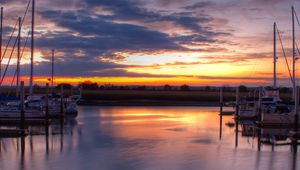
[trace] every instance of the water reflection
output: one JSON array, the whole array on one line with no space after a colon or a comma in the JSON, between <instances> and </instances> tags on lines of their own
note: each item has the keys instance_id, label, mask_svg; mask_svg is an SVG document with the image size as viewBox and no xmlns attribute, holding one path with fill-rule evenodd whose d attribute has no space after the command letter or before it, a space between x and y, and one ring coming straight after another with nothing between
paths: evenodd
<instances>
[{"instance_id":1,"label":"water reflection","mask_svg":"<svg viewBox=\"0 0 300 170\"><path fill-rule=\"evenodd\" d=\"M204 107L79 107L79 116L75 119L69 119L63 124L58 123L47 126L41 126L29 127L30 135L22 138L0 138L0 169L76 169L193 169L293 169L297 169L298 154L291 153L291 145L284 145L291 142L285 135L288 129L259 129L253 122L241 121L235 122L232 116L219 117L218 108Z\"/></svg>"}]
</instances>

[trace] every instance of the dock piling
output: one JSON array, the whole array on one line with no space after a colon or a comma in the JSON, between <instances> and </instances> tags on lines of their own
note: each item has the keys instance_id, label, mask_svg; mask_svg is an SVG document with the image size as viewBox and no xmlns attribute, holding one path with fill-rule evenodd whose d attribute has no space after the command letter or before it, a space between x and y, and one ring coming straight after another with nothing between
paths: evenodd
<instances>
[{"instance_id":1,"label":"dock piling","mask_svg":"<svg viewBox=\"0 0 300 170\"><path fill-rule=\"evenodd\" d=\"M238 124L239 122L238 121L240 120L236 119L235 122L235 147L238 147L238 133L239 129Z\"/></svg>"},{"instance_id":2,"label":"dock piling","mask_svg":"<svg viewBox=\"0 0 300 170\"><path fill-rule=\"evenodd\" d=\"M63 92L64 93L63 85L61 85L61 90L60 88L61 93L60 106L60 115L61 123L63 123L64 115L64 103L63 98L64 100L63 94L64 96Z\"/></svg>"},{"instance_id":3,"label":"dock piling","mask_svg":"<svg viewBox=\"0 0 300 170\"><path fill-rule=\"evenodd\" d=\"M46 113L45 117L46 121L45 126L45 132L46 148L46 152L48 155L49 151L49 83L46 83L46 89L45 104L45 113Z\"/></svg>"},{"instance_id":4,"label":"dock piling","mask_svg":"<svg viewBox=\"0 0 300 170\"><path fill-rule=\"evenodd\" d=\"M236 102L235 106L236 106L235 114L237 118L235 124L235 147L238 147L238 125L239 111L239 87L237 87L236 90Z\"/></svg>"},{"instance_id":5,"label":"dock piling","mask_svg":"<svg viewBox=\"0 0 300 170\"><path fill-rule=\"evenodd\" d=\"M259 126L257 129L257 150L260 151L261 151L261 144L262 130Z\"/></svg>"},{"instance_id":6,"label":"dock piling","mask_svg":"<svg viewBox=\"0 0 300 170\"><path fill-rule=\"evenodd\" d=\"M25 118L24 97L25 99L24 90L24 81L21 81L20 86L20 103L21 119L20 127L21 131L21 157L24 157L25 149Z\"/></svg>"},{"instance_id":7,"label":"dock piling","mask_svg":"<svg viewBox=\"0 0 300 170\"><path fill-rule=\"evenodd\" d=\"M45 113L46 115L45 114L46 121L46 125L48 125L49 117L49 83L46 83L46 89L45 104Z\"/></svg>"},{"instance_id":8,"label":"dock piling","mask_svg":"<svg viewBox=\"0 0 300 170\"><path fill-rule=\"evenodd\" d=\"M296 90L295 93L295 101L294 116L294 133L296 134L298 133L299 119L299 86L297 86L295 90ZM297 153L298 138L296 136L295 139L294 137L292 141L293 145L293 152L296 153Z\"/></svg>"},{"instance_id":9,"label":"dock piling","mask_svg":"<svg viewBox=\"0 0 300 170\"><path fill-rule=\"evenodd\" d=\"M24 96L25 98L24 91L24 81L21 81L20 94L20 106L21 122L20 128L22 131L22 133L24 133L25 125L25 115L24 100Z\"/></svg>"},{"instance_id":10,"label":"dock piling","mask_svg":"<svg viewBox=\"0 0 300 170\"><path fill-rule=\"evenodd\" d=\"M298 124L299 120L298 121L299 117L299 86L296 87L295 101L295 105L294 118L295 119L294 122L294 131L297 132L298 132L298 126L299 122Z\"/></svg>"},{"instance_id":11,"label":"dock piling","mask_svg":"<svg viewBox=\"0 0 300 170\"><path fill-rule=\"evenodd\" d=\"M221 141L222 135L222 118L223 114L222 116L223 112L223 87L220 87L220 129L219 138Z\"/></svg>"},{"instance_id":12,"label":"dock piling","mask_svg":"<svg viewBox=\"0 0 300 170\"><path fill-rule=\"evenodd\" d=\"M262 87L259 87L258 102L258 111L257 109L258 113L258 120L259 122L263 121L262 105Z\"/></svg>"},{"instance_id":13,"label":"dock piling","mask_svg":"<svg viewBox=\"0 0 300 170\"><path fill-rule=\"evenodd\" d=\"M236 90L236 105L235 103L236 108L235 113L238 118L239 114L239 87L237 87Z\"/></svg>"}]
</instances>

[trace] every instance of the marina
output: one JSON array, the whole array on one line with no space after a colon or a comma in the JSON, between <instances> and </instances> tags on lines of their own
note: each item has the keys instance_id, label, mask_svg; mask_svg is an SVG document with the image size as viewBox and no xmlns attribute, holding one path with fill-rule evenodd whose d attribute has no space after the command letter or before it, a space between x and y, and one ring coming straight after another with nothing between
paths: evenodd
<instances>
[{"instance_id":1,"label":"marina","mask_svg":"<svg viewBox=\"0 0 300 170\"><path fill-rule=\"evenodd\" d=\"M53 91L54 85L54 58L55 52L52 48L51 73L51 94L50 91L49 83L46 83L44 94L34 94L33 89L33 68L35 64L34 61L34 45L35 23L35 0L29 0L23 18L19 17L11 34L3 55L2 54L2 32L4 20L4 7L1 8L1 46L0 58L1 62L4 58L11 40L15 32L18 32L6 66L2 75L0 73L1 79L0 86L4 81L14 51L17 43L17 64L14 77L11 83L12 86L16 78L16 95L11 97L11 100L1 100L0 111L0 123L7 125L20 125L21 131L25 131L24 126L34 124L48 124L50 119L61 119L62 122L65 115L70 115L77 116L77 103L81 97L81 92L79 95L65 96L63 92L63 86L61 86L59 95ZM30 34L31 38L30 52L31 56L29 83L29 94L25 94L25 85L24 81L20 81L20 63ZM31 6L31 30L28 34L23 48L21 50L22 27L29 9ZM0 131L6 134L8 131Z\"/></svg>"},{"instance_id":2,"label":"marina","mask_svg":"<svg viewBox=\"0 0 300 170\"><path fill-rule=\"evenodd\" d=\"M70 1L27 0L26 2L12 1L1 1L0 16L0 170L31 170L47 169L52 170L71 169L75 170L90 169L143 170L162 169L179 170L183 169L232 170L300 169L299 159L300 133L300 85L297 64L300 54L297 36L300 30L300 20L297 13L300 6L299 2L280 4L284 2L256 2L223 0L210 2L194 2L189 0L184 2L140 1L115 0L107 1L92 1L86 0ZM230 13L232 8L236 12Z\"/></svg>"},{"instance_id":3,"label":"marina","mask_svg":"<svg viewBox=\"0 0 300 170\"><path fill-rule=\"evenodd\" d=\"M255 125L245 123L238 123L238 130L236 135L236 127L225 125L229 122L234 122L233 116L223 116L223 125L222 138L219 140L219 107L213 107L132 107L102 107L96 106L92 107L80 106L78 116L75 121L64 124L63 133L60 133L60 124L49 126L49 135L29 135L24 138L23 149L21 147L21 138L2 138L0 142L1 146L0 169L27 169L33 167L37 169L61 169L65 168L80 169L88 169L94 167L106 169L150 169L154 168L163 169L240 169L299 169L298 159L300 155L291 153L290 139L286 135L287 129L257 129ZM45 132L43 125L30 130L38 132Z\"/></svg>"}]
</instances>

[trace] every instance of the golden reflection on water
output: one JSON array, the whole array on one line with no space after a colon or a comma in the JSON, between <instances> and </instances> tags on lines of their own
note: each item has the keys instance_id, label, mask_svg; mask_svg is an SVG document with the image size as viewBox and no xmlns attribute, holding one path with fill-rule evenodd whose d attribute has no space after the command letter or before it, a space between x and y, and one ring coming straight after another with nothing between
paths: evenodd
<instances>
[{"instance_id":1,"label":"golden reflection on water","mask_svg":"<svg viewBox=\"0 0 300 170\"><path fill-rule=\"evenodd\" d=\"M255 136L242 136L243 132L241 127L239 130L238 137L238 146L235 148L235 128L226 125L229 121L234 123L232 115L223 117L222 132L222 140L219 140L219 120L218 108L214 107L80 107L80 113L76 120L81 123L73 126L65 125L63 134L58 134L52 135L51 132L55 132L60 128L54 126L50 127L50 134L48 137L44 135L30 136L25 138L25 151L23 156L21 153L20 142L20 138L0 139L0 169L34 169L49 169L53 170L62 169L163 169L211 169L215 170L222 169L290 169L298 165L292 165L295 161L289 151L289 147L282 147L274 149L281 152L271 152L270 146L263 146L262 152L257 152L257 141ZM263 130L262 133L272 134L277 133L277 131ZM43 127L35 127L34 130L39 131L43 131Z\"/></svg>"},{"instance_id":2,"label":"golden reflection on water","mask_svg":"<svg viewBox=\"0 0 300 170\"><path fill-rule=\"evenodd\" d=\"M100 123L109 123L118 124L122 123L129 124L134 124L139 123L143 124L162 123L160 122L167 123L175 123L183 125L198 125L208 127L208 126L212 127L216 127L218 124L218 117L214 116L218 113L215 109L207 108L207 110L203 109L200 112L198 108L189 108L188 110L183 107L155 107L151 108L137 107L129 107L122 109L114 108L110 108L106 109L99 114L100 117L105 119L100 119Z\"/></svg>"},{"instance_id":3,"label":"golden reflection on water","mask_svg":"<svg viewBox=\"0 0 300 170\"><path fill-rule=\"evenodd\" d=\"M135 138L141 138L148 139L150 138L169 139L180 136L183 137L192 137L196 135L205 135L209 133L213 133L214 134L218 133L219 127L219 120L218 111L214 108L207 107L200 110L199 111L199 107L176 107L115 107L109 107L105 108L102 108L100 113L98 113L100 118L99 120L100 128L101 129L109 128L111 132L115 136L134 139ZM232 117L224 117L224 122L232 121ZM217 140L218 135L214 136Z\"/></svg>"}]
</instances>

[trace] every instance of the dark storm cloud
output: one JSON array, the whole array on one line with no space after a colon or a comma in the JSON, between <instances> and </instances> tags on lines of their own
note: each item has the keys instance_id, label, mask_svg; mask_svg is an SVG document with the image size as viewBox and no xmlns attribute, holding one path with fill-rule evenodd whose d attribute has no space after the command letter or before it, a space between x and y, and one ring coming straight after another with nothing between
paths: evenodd
<instances>
[{"instance_id":1,"label":"dark storm cloud","mask_svg":"<svg viewBox=\"0 0 300 170\"><path fill-rule=\"evenodd\" d=\"M199 24L208 22L212 20L213 19L209 17L204 15L195 17L191 15L193 14L188 12L184 13L180 13L162 14L158 12L149 11L148 9L143 8L141 3L138 3L138 1L126 0L100 0L102 1L94 0L87 0L86 2L90 8L104 7L106 9L113 11L115 19L116 18L128 20L140 20L145 22L164 21L171 21L178 25L182 26L193 31L202 31L202 33L205 29ZM198 4L197 7L200 8L200 4ZM205 7L204 3L202 7Z\"/></svg>"},{"instance_id":2,"label":"dark storm cloud","mask_svg":"<svg viewBox=\"0 0 300 170\"><path fill-rule=\"evenodd\" d=\"M74 13L68 12L69 13L59 12L41 12L42 16L51 19L61 26L69 29L75 32L79 32L81 36L67 35L64 33L53 38L51 36L49 39L56 42L63 42L63 44L68 47L77 47L89 49L92 48L97 48L105 50L122 50L126 49L135 50L142 50L140 49L148 50L171 49L180 49L181 47L176 44L170 39L168 35L157 31L147 29L147 28L140 26L123 23L115 23L104 20L101 16L99 17L79 16ZM46 43L40 42L44 45ZM47 43L47 38L45 38ZM90 37L83 37L88 36Z\"/></svg>"},{"instance_id":3,"label":"dark storm cloud","mask_svg":"<svg viewBox=\"0 0 300 170\"><path fill-rule=\"evenodd\" d=\"M167 15L163 15L156 12L151 12L138 6L141 4L136 1L124 0L102 0L104 1L87 0L86 5L89 10L81 11L64 12L60 11L43 11L40 13L44 18L48 18L55 22L60 26L67 28L75 32L80 33L81 37L77 36L70 36L70 38L73 42L77 38L78 44L71 47L77 47L81 45L89 45L85 48L92 48L96 46L104 50L120 50L124 49L133 50L159 50L164 49L183 50L184 48L177 44L183 42L186 44L194 42L214 42L217 35L224 35L229 33L217 32L211 30L213 29L200 25L203 23L212 21L212 19L206 16L200 17L193 17L191 13L188 12L174 13ZM144 22L171 21L175 23L175 25L180 25L193 31L194 35L171 37L167 34L137 25L122 23L115 23L113 19L132 20L141 20ZM91 15L91 11L92 11L100 7L114 12L112 16L100 15ZM95 37L83 38L81 36L86 36L89 35ZM69 39L65 37L63 38L59 37L65 41ZM68 46L68 43L62 43ZM59 39L58 42L62 42Z\"/></svg>"},{"instance_id":4,"label":"dark storm cloud","mask_svg":"<svg viewBox=\"0 0 300 170\"><path fill-rule=\"evenodd\" d=\"M3 4L12 3L20 1L18 0L0 0L0 3Z\"/></svg>"},{"instance_id":5,"label":"dark storm cloud","mask_svg":"<svg viewBox=\"0 0 300 170\"><path fill-rule=\"evenodd\" d=\"M196 9L208 7L213 5L215 4L209 1L204 1L202 2L198 2L194 4L184 7L185 9L192 10L196 10Z\"/></svg>"},{"instance_id":6,"label":"dark storm cloud","mask_svg":"<svg viewBox=\"0 0 300 170\"><path fill-rule=\"evenodd\" d=\"M81 76L85 77L92 76L98 76L102 75L103 77L103 74L101 74L101 71L108 70L121 69L125 67L123 66L118 64L103 62L95 62L87 60L83 60L78 61L70 59L69 59L65 61L55 62L55 73L61 76ZM50 75L51 67L51 63L47 62L43 62L39 63L35 66L36 74L37 75L43 76ZM24 66L25 72L29 72L29 66Z\"/></svg>"},{"instance_id":7,"label":"dark storm cloud","mask_svg":"<svg viewBox=\"0 0 300 170\"><path fill-rule=\"evenodd\" d=\"M152 21L160 17L161 16L157 13L149 11L144 8L139 7L139 5L141 5L138 1L126 0L100 0L102 1L96 0L86 0L86 5L91 8L96 8L100 6L105 8L106 9L113 11L115 16L119 17L117 18L130 19L136 19Z\"/></svg>"},{"instance_id":8,"label":"dark storm cloud","mask_svg":"<svg viewBox=\"0 0 300 170\"><path fill-rule=\"evenodd\" d=\"M186 28L196 32L197 33L203 33L205 34L211 32L207 30L210 29L199 24L204 23L206 23L213 20L211 19L213 18L205 17L191 17L192 13L174 13L171 15L161 17L160 21L172 21L177 25L182 26Z\"/></svg>"},{"instance_id":9,"label":"dark storm cloud","mask_svg":"<svg viewBox=\"0 0 300 170\"><path fill-rule=\"evenodd\" d=\"M78 76L82 77L99 76L117 76L148 77L157 77L156 75L148 74L140 74L136 73L128 72L124 69L128 66L107 62L98 62L86 60L69 59L73 57L67 56L66 58L67 60L56 62L54 64L55 74L61 76ZM51 63L46 61L36 63L34 70L34 76L51 76ZM30 64L21 65L21 72L23 76L29 75L30 71ZM16 69L16 65L9 65L6 76L13 76ZM7 65L2 65L3 68L6 68ZM58 60L56 57L56 61Z\"/></svg>"},{"instance_id":10,"label":"dark storm cloud","mask_svg":"<svg viewBox=\"0 0 300 170\"><path fill-rule=\"evenodd\" d=\"M263 5L268 5L272 4L273 5L281 3L288 4L292 4L292 3L297 1L293 0L283 0L285 1L279 0L249 0L249 2L258 4Z\"/></svg>"},{"instance_id":11,"label":"dark storm cloud","mask_svg":"<svg viewBox=\"0 0 300 170\"><path fill-rule=\"evenodd\" d=\"M102 62L82 61L79 62L75 61L62 61L60 62L56 62L55 65L55 74L61 76L82 77L105 76L109 77L113 76L118 77L126 76L131 77L176 77L176 75L159 75L143 73L136 73L127 71L124 69L128 66L106 62ZM51 74L51 63L47 62L39 62L35 67L35 76L50 76ZM29 72L30 67L27 63L26 65L22 65L21 69L22 73L24 76L29 75L30 70ZM13 76L14 71L16 67L15 66L11 66L8 72L8 76Z\"/></svg>"}]
</instances>

